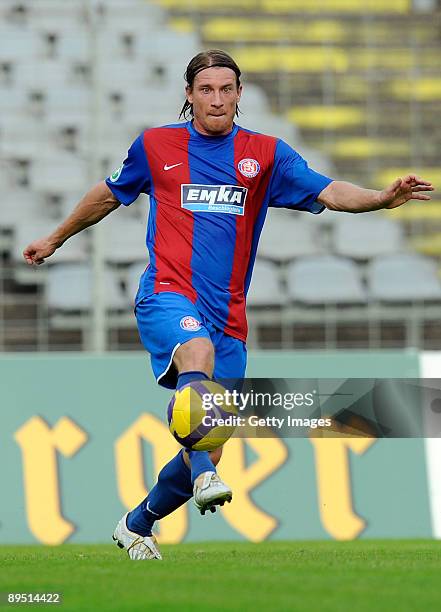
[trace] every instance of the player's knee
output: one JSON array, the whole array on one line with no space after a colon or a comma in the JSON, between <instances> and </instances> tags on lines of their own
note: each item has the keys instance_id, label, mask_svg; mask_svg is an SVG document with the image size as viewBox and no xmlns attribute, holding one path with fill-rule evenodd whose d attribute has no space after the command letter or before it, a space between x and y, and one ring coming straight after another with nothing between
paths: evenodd
<instances>
[{"instance_id":1,"label":"player's knee","mask_svg":"<svg viewBox=\"0 0 441 612\"><path fill-rule=\"evenodd\" d=\"M219 462L221 458L223 449L223 447L219 447L219 448L215 450L210 452L210 458L214 465L216 466Z\"/></svg>"},{"instance_id":2,"label":"player's knee","mask_svg":"<svg viewBox=\"0 0 441 612\"><path fill-rule=\"evenodd\" d=\"M208 376L212 375L214 367L214 348L212 342L207 338L194 338L179 347L174 356L174 362L179 372L192 371L200 371L205 372Z\"/></svg>"}]
</instances>

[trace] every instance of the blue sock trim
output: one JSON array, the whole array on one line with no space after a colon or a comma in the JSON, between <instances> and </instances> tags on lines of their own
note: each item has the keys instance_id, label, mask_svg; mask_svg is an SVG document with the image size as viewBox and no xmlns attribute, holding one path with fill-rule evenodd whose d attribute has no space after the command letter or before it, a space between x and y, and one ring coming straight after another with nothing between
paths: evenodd
<instances>
[{"instance_id":1,"label":"blue sock trim","mask_svg":"<svg viewBox=\"0 0 441 612\"><path fill-rule=\"evenodd\" d=\"M211 380L204 372L200 371L186 371L188 372L183 372L178 375L177 385L176 387L178 391L185 385L191 382L203 380Z\"/></svg>"}]
</instances>

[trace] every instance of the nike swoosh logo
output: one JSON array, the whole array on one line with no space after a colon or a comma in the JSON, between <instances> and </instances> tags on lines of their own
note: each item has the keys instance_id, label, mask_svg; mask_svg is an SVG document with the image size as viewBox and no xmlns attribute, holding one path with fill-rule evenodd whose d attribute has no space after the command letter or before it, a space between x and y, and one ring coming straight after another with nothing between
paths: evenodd
<instances>
[{"instance_id":1,"label":"nike swoosh logo","mask_svg":"<svg viewBox=\"0 0 441 612\"><path fill-rule=\"evenodd\" d=\"M178 163L173 165L168 166L170 165L165 164L163 169L166 171L167 171L174 168L179 166L183 164L183 162Z\"/></svg>"},{"instance_id":2,"label":"nike swoosh logo","mask_svg":"<svg viewBox=\"0 0 441 612\"><path fill-rule=\"evenodd\" d=\"M151 513L157 516L158 516L160 515L149 508L150 502L147 502L146 507L147 510Z\"/></svg>"}]
</instances>

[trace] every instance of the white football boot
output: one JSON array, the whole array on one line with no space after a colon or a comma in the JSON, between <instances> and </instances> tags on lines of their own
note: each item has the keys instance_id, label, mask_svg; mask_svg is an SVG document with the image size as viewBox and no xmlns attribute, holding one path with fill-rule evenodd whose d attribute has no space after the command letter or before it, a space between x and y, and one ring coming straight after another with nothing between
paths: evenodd
<instances>
[{"instance_id":1,"label":"white football boot","mask_svg":"<svg viewBox=\"0 0 441 612\"><path fill-rule=\"evenodd\" d=\"M199 475L195 481L193 491L195 505L200 511L203 516L208 509L212 512L216 512L216 505L223 506L225 502L231 502L232 498L232 492L230 488L222 482L218 475L212 471L208 471Z\"/></svg>"},{"instance_id":2,"label":"white football boot","mask_svg":"<svg viewBox=\"0 0 441 612\"><path fill-rule=\"evenodd\" d=\"M127 528L126 520L128 513L126 513L117 524L112 539L117 542L118 547L126 549L129 557L133 560L147 560L152 559L163 560L157 545L156 538L153 536L142 536L131 531Z\"/></svg>"}]
</instances>

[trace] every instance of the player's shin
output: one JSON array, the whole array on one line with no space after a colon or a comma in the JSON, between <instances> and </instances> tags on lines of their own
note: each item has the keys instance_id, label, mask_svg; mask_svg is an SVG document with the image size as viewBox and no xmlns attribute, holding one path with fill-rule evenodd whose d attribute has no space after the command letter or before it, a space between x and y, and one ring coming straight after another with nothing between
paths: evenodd
<instances>
[{"instance_id":1,"label":"player's shin","mask_svg":"<svg viewBox=\"0 0 441 612\"><path fill-rule=\"evenodd\" d=\"M167 464L166 464L159 474L157 483L152 489L147 497L133 510L127 515L127 527L132 531L140 535L145 536L151 535L154 522L163 518L178 508L192 497L193 493L193 488L190 476L191 473L183 458L183 451L182 450Z\"/></svg>"}]
</instances>

